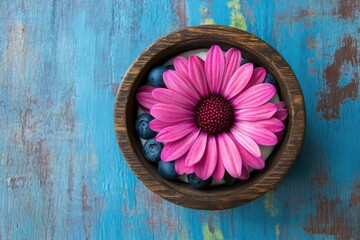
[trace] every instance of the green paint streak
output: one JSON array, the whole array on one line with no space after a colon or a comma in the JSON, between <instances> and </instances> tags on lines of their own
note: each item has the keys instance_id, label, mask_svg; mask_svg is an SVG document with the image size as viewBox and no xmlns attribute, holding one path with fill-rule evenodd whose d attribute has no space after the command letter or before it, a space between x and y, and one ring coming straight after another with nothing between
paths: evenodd
<instances>
[{"instance_id":1,"label":"green paint streak","mask_svg":"<svg viewBox=\"0 0 360 240\"><path fill-rule=\"evenodd\" d=\"M215 24L215 22L213 18L209 17L210 16L210 12L208 8L203 6L200 7L201 20L200 24L203 25Z\"/></svg>"},{"instance_id":2,"label":"green paint streak","mask_svg":"<svg viewBox=\"0 0 360 240\"><path fill-rule=\"evenodd\" d=\"M240 11L241 7L241 5L239 2L239 0L232 0L227 3L227 5L229 8L231 12L230 21L230 26L246 31L247 29L246 20L244 16Z\"/></svg>"},{"instance_id":3,"label":"green paint streak","mask_svg":"<svg viewBox=\"0 0 360 240\"><path fill-rule=\"evenodd\" d=\"M214 232L211 232L208 224L203 224L202 231L203 235L203 239L206 240L223 240L224 238L221 231L217 228L212 231Z\"/></svg>"},{"instance_id":4,"label":"green paint streak","mask_svg":"<svg viewBox=\"0 0 360 240\"><path fill-rule=\"evenodd\" d=\"M5 152L2 153L1 165L3 166L7 165L7 157Z\"/></svg>"},{"instance_id":5,"label":"green paint streak","mask_svg":"<svg viewBox=\"0 0 360 240\"><path fill-rule=\"evenodd\" d=\"M189 236L181 236L180 235L179 240L190 240Z\"/></svg>"},{"instance_id":6,"label":"green paint streak","mask_svg":"<svg viewBox=\"0 0 360 240\"><path fill-rule=\"evenodd\" d=\"M275 226L276 239L280 239L280 225L278 222Z\"/></svg>"},{"instance_id":7,"label":"green paint streak","mask_svg":"<svg viewBox=\"0 0 360 240\"><path fill-rule=\"evenodd\" d=\"M264 203L266 211L269 212L272 217L274 217L278 215L279 214L277 209L276 206L276 201L274 196L274 192L273 191L269 191L265 196Z\"/></svg>"}]
</instances>

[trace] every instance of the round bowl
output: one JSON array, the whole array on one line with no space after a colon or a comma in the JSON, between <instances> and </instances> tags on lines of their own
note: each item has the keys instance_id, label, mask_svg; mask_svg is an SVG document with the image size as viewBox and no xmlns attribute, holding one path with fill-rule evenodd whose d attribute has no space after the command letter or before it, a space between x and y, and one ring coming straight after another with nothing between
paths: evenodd
<instances>
[{"instance_id":1,"label":"round bowl","mask_svg":"<svg viewBox=\"0 0 360 240\"><path fill-rule=\"evenodd\" d=\"M246 32L231 27L208 25L207 26L191 27L166 35L145 49L131 65L123 78L122 83L117 93L115 107L115 128L117 140L124 157L131 169L144 185L163 198L181 206L198 209L218 210L232 208L246 203L255 199L269 190L282 179L297 157L303 141L305 126L305 113L303 97L299 84L289 65L277 51L259 38ZM215 186L207 190L198 190L191 188L189 184L179 181L168 181L159 175L155 166L145 160L142 154L141 142L135 131L135 121L137 114L138 104L135 96L140 86L145 84L147 74L152 67L161 65L178 54L191 50L202 48L208 48L216 43L225 51L232 47L240 49L244 57L263 67L277 79L279 87L278 92L282 100L286 102L289 113L284 138L276 147L266 162L264 169L252 172L249 179L245 181L239 181L235 184L230 186Z\"/></svg>"}]
</instances>

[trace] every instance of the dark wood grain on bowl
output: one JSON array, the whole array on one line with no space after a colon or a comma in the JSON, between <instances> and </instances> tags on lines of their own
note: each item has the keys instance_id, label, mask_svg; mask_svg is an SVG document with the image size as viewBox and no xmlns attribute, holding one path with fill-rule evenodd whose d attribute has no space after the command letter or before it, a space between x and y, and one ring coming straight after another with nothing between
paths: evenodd
<instances>
[{"instance_id":1,"label":"dark wood grain on bowl","mask_svg":"<svg viewBox=\"0 0 360 240\"><path fill-rule=\"evenodd\" d=\"M187 207L199 209L226 209L244 204L258 197L269 190L282 179L297 157L303 141L305 126L305 113L303 96L297 80L293 72L287 63L277 51L260 39L250 34L231 27L208 25L209 26L190 27L168 35L155 42L145 50L132 64L125 75L116 97L115 110L115 128L117 139L123 155L129 166L136 175L148 188L162 197L174 203ZM183 52L200 48L207 48L215 44L220 45L224 51L234 46L242 51L243 56L250 59L259 65L264 67L275 76L279 84L279 94L289 110L289 115L284 139L277 146L266 163L266 167L260 171L254 171L249 179L230 186L213 187L209 190L203 191L192 189L189 185L179 181L167 181L159 175L154 166L145 160L141 152L141 143L135 132L134 126L138 105L135 95L139 87L144 84L146 75L153 66L160 65L175 56Z\"/></svg>"}]
</instances>

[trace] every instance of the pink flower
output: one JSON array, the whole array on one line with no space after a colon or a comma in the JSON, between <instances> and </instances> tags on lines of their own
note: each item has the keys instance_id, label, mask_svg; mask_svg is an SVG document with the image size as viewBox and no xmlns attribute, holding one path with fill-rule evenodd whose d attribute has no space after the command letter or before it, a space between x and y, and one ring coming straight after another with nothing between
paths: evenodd
<instances>
[{"instance_id":1,"label":"pink flower","mask_svg":"<svg viewBox=\"0 0 360 240\"><path fill-rule=\"evenodd\" d=\"M255 169L262 169L265 163L261 155L259 145L272 146L277 144L284 126L283 122L287 116L287 111L283 102L273 103L268 102L276 92L276 88L272 84L263 83L267 71L263 67L253 68L253 64L249 63L240 66L241 58L241 52L237 49L231 48L224 54L219 46L215 45L210 48L205 61L194 55L190 56L188 60L183 57L177 57L174 62L175 71L171 70L166 71L163 76L167 88L155 88L148 86L141 87L136 97L145 110L150 112L155 118L150 124L151 129L158 132L155 140L166 143L160 156L163 161L175 161L175 168L178 174L193 173L204 180L212 176L218 181L223 178L225 170L232 176L236 178L245 179L249 177L249 166Z\"/></svg>"}]
</instances>

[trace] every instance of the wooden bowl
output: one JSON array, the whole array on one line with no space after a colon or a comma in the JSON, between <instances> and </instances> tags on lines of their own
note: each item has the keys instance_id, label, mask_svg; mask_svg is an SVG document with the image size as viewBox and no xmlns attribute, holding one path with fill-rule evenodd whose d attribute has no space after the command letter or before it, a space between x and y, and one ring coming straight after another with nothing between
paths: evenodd
<instances>
[{"instance_id":1,"label":"wooden bowl","mask_svg":"<svg viewBox=\"0 0 360 240\"><path fill-rule=\"evenodd\" d=\"M115 111L115 128L117 139L122 153L130 168L143 183L148 188L165 199L182 206L199 209L217 210L235 207L255 199L269 190L284 176L297 157L303 141L305 126L305 113L303 97L299 84L291 68L278 52L262 40L246 32L231 27L208 25L207 26L191 27L167 35L151 45L135 60L126 73L116 96ZM241 181L231 186L224 185L204 190L198 190L191 188L188 184L178 181L168 181L159 175L155 166L145 160L142 154L142 146L135 130L135 121L137 114L138 104L135 96L139 87L145 83L146 75L152 67L162 64L178 54L191 50L202 48L207 48L215 44L220 45L223 50L227 50L232 47L240 49L243 56L264 67L277 79L279 87L279 94L282 100L286 102L289 113L283 141L278 144L266 162L265 169L258 171L253 171L249 179L245 181Z\"/></svg>"}]
</instances>

